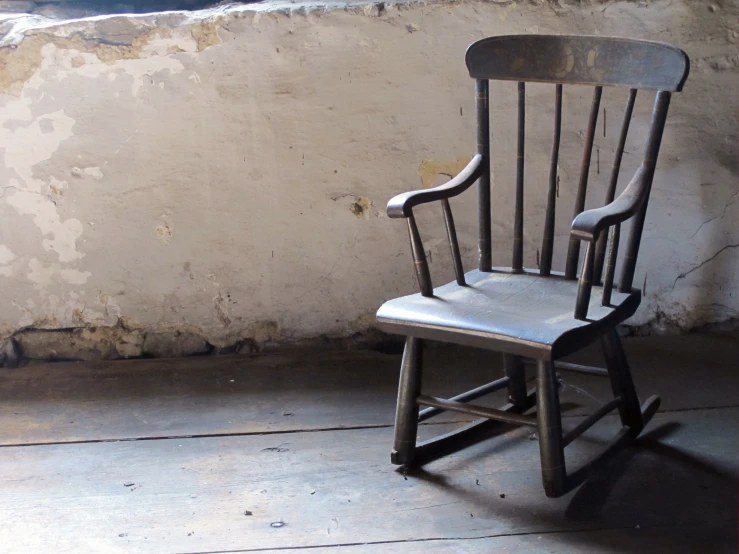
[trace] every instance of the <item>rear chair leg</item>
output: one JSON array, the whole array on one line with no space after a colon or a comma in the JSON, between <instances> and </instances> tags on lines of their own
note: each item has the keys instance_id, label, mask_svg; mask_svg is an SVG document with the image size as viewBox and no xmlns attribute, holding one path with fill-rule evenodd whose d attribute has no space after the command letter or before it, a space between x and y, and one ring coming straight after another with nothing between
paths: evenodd
<instances>
[{"instance_id":1,"label":"rear chair leg","mask_svg":"<svg viewBox=\"0 0 739 554\"><path fill-rule=\"evenodd\" d=\"M618 332L614 329L602 336L602 345L608 371L614 395L623 398L619 407L619 411L622 424L629 427L631 436L636 438L644 428L642 412L634 385L626 356Z\"/></svg>"},{"instance_id":2,"label":"rear chair leg","mask_svg":"<svg viewBox=\"0 0 739 554\"><path fill-rule=\"evenodd\" d=\"M415 451L418 422L418 407L417 399L421 391L422 365L422 339L407 337L402 361L396 411L394 447L391 456L391 463L399 465L408 465L413 459Z\"/></svg>"},{"instance_id":3,"label":"rear chair leg","mask_svg":"<svg viewBox=\"0 0 739 554\"><path fill-rule=\"evenodd\" d=\"M567 478L562 437L562 430L558 391L558 386L553 363L542 360L537 360L537 391L536 395L538 430L542 472L542 477L545 493L549 497L557 497L563 495L566 491L566 484Z\"/></svg>"},{"instance_id":4,"label":"rear chair leg","mask_svg":"<svg viewBox=\"0 0 739 554\"><path fill-rule=\"evenodd\" d=\"M523 409L529 407L529 401L526 382L525 368L523 362L523 357L509 354L504 354L503 358L505 375L509 378L508 393L508 399L511 404L518 408Z\"/></svg>"}]
</instances>

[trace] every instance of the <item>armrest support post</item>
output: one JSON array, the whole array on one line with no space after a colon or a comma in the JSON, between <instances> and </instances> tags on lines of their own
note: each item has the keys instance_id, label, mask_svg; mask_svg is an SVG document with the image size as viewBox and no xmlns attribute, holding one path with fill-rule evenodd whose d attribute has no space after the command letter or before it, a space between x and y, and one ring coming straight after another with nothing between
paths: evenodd
<instances>
[{"instance_id":1,"label":"armrest support post","mask_svg":"<svg viewBox=\"0 0 739 554\"><path fill-rule=\"evenodd\" d=\"M602 306L609 306L610 304L616 265L620 236L620 224L616 224L611 231L610 248L606 265L606 271L603 285Z\"/></svg>"},{"instance_id":2,"label":"armrest support post","mask_svg":"<svg viewBox=\"0 0 739 554\"><path fill-rule=\"evenodd\" d=\"M461 256L451 207L448 199L441 200L447 233L454 267L456 281L458 285L465 286L466 284Z\"/></svg>"},{"instance_id":3,"label":"armrest support post","mask_svg":"<svg viewBox=\"0 0 739 554\"><path fill-rule=\"evenodd\" d=\"M583 320L586 319L591 295L594 264L595 246L595 242L588 242L586 250L585 259L579 280L578 291L574 316L577 319Z\"/></svg>"},{"instance_id":4,"label":"armrest support post","mask_svg":"<svg viewBox=\"0 0 739 554\"><path fill-rule=\"evenodd\" d=\"M413 214L411 212L407 217L411 247L417 279L422 295L428 297L433 296L433 288L428 265L423 245Z\"/></svg>"}]
</instances>

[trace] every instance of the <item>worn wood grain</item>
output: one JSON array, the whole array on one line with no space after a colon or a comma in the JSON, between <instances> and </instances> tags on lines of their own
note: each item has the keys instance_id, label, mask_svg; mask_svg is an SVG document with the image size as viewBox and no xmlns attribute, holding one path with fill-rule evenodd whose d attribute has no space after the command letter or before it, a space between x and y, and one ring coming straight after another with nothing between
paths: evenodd
<instances>
[{"instance_id":1,"label":"worn wood grain","mask_svg":"<svg viewBox=\"0 0 739 554\"><path fill-rule=\"evenodd\" d=\"M612 37L549 35L524 35L504 35L485 38L470 45L466 54L466 62L471 77L478 79L506 80L633 87L660 90L680 91L689 73L689 60L684 52L668 44Z\"/></svg>"},{"instance_id":2,"label":"worn wood grain","mask_svg":"<svg viewBox=\"0 0 739 554\"><path fill-rule=\"evenodd\" d=\"M311 352L296 354L271 353L253 356L47 364L0 371L0 445L194 435L283 432L300 430L392 425L395 405L400 357L372 352ZM624 344L631 358L634 378L643 398L656 393L663 397L662 411L739 405L739 342L729 337L692 335L685 337L652 337L627 339ZM467 348L438 347L427 350L424 392L434 396L449 397L504 375L500 354ZM610 385L603 379L562 372L564 388L561 392L566 416L590 413L611 398ZM590 348L571 360L594 365L604 365L599 353ZM477 403L494 407L504 402L503 392ZM465 420L466 416L441 416L431 421Z\"/></svg>"},{"instance_id":3,"label":"worn wood grain","mask_svg":"<svg viewBox=\"0 0 739 554\"><path fill-rule=\"evenodd\" d=\"M250 357L222 357L106 362L87 364L66 363L42 365L0 372L0 443L5 444L220 434L278 432L299 430L384 425L392 424L399 363L399 357L370 352L309 352L287 355L276 353ZM449 382L433 370L428 377L438 383ZM500 372L490 368L491 380ZM487 372L478 370L476 378Z\"/></svg>"},{"instance_id":4,"label":"worn wood grain","mask_svg":"<svg viewBox=\"0 0 739 554\"><path fill-rule=\"evenodd\" d=\"M403 541L483 537L503 534L631 527L682 527L710 525L724 536L734 536L736 498L735 481L737 441L735 429L739 408L667 414L655 417L652 432L635 448L574 493L553 501L541 496L537 441L527 440L527 430L518 429L432 463L406 478L387 462L391 429L367 429L273 435L10 447L0 448L0 544L3 552L202 552ZM568 463L578 463L614 430L604 423L568 450Z\"/></svg>"},{"instance_id":5,"label":"worn wood grain","mask_svg":"<svg viewBox=\"0 0 739 554\"><path fill-rule=\"evenodd\" d=\"M526 535L487 537L478 539L405 541L400 542L332 547L321 547L308 550L312 554L382 554L390 552L397 554L558 554L613 554L658 552L655 547L663 548L659 552L674 554L701 554L710 553L733 554L736 550L736 542L719 528L683 528L667 526L657 529L632 528L554 533L534 533ZM266 553L305 552L301 549L262 550Z\"/></svg>"}]
</instances>

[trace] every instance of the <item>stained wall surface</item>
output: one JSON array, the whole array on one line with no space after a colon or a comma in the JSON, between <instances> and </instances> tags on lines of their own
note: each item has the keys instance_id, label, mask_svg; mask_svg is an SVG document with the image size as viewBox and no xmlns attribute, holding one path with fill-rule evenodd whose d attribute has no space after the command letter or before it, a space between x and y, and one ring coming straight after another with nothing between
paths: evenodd
<instances>
[{"instance_id":1,"label":"stained wall surface","mask_svg":"<svg viewBox=\"0 0 739 554\"><path fill-rule=\"evenodd\" d=\"M735 319L739 310L739 187L737 176L738 1L659 0L650 2L479 2L316 6L272 3L181 13L101 17L63 22L19 14L0 20L4 35L0 56L0 320L4 339L12 336L29 357L104 357L186 354L248 341L258 343L350 335L370 328L375 310L387 298L416 291L405 225L384 215L385 202L397 192L438 184L465 165L475 150L473 83L462 63L466 46L483 36L512 33L617 35L665 41L683 48L691 58L691 75L683 93L674 97L655 180L635 283L644 289L644 302L630 324L682 329ZM554 92L552 85L530 85L527 90L525 265L536 268L541 239L550 150ZM510 265L515 161L515 83L491 85L495 263ZM555 248L555 270L563 267L592 88L566 87ZM592 163L587 207L602 205L627 91L607 88L604 92ZM417 210L437 284L453 277L439 206ZM653 96L640 94L627 143L619 191L640 162ZM453 203L467 268L476 263L475 195L473 190Z\"/></svg>"}]
</instances>

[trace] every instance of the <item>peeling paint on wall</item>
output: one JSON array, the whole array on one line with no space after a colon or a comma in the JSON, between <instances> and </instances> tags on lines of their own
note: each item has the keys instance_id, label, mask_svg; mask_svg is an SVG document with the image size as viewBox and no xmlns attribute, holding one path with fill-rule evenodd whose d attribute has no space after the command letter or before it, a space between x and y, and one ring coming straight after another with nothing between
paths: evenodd
<instances>
[{"instance_id":1,"label":"peeling paint on wall","mask_svg":"<svg viewBox=\"0 0 739 554\"><path fill-rule=\"evenodd\" d=\"M143 49L150 41L153 36L166 36L170 34L169 29L155 28L143 32L132 38L129 44L108 44L98 40L86 39L77 34L69 36L58 36L42 32L30 33L17 45L0 47L0 65L7 69L0 75L0 91L17 94L19 90L17 86L29 80L42 65L43 55L42 48L48 52L54 48L76 52L72 58L78 60L74 64L70 61L70 65L83 66L79 62L87 59L79 53L93 54L95 58L104 63L111 63L118 60L129 59L138 59Z\"/></svg>"},{"instance_id":2,"label":"peeling paint on wall","mask_svg":"<svg viewBox=\"0 0 739 554\"><path fill-rule=\"evenodd\" d=\"M6 265L12 261L16 257L8 247L4 245L0 245L0 265Z\"/></svg>"},{"instance_id":3,"label":"peeling paint on wall","mask_svg":"<svg viewBox=\"0 0 739 554\"><path fill-rule=\"evenodd\" d=\"M61 110L44 114L44 120L53 122L52 132L43 132L40 127L38 118L33 118L30 112L30 98L22 98L11 102L0 114L0 143L5 145L4 158L5 166L12 172L4 191L3 199L21 215L30 215L44 237L43 244L45 249L56 253L60 262L70 262L81 258L82 254L76 250L76 242L82 232L82 224L77 218L70 218L62 221L56 208L56 204L46 193L49 183L33 176L34 166L50 158L59 147L62 142L72 136L72 132L75 122ZM7 124L11 121L17 124L12 131Z\"/></svg>"},{"instance_id":4,"label":"peeling paint on wall","mask_svg":"<svg viewBox=\"0 0 739 554\"><path fill-rule=\"evenodd\" d=\"M365 197L357 197L355 201L351 203L349 208L352 213L358 218L363 219L369 219L371 211L372 201Z\"/></svg>"},{"instance_id":5,"label":"peeling paint on wall","mask_svg":"<svg viewBox=\"0 0 739 554\"><path fill-rule=\"evenodd\" d=\"M83 178L85 176L89 176L96 180L101 180L104 176L102 170L98 167L90 167L82 169L74 166L70 172L72 176L79 178Z\"/></svg>"},{"instance_id":6,"label":"peeling paint on wall","mask_svg":"<svg viewBox=\"0 0 739 554\"><path fill-rule=\"evenodd\" d=\"M8 44L0 46L0 92L18 95L23 85L44 66L43 59L53 57L53 51L65 51L71 53L62 60L57 60L64 69L81 69L85 74L84 66L102 63L108 65L127 60L136 60L165 56L177 53L200 52L209 47L220 43L216 24L211 21L200 21L176 29L176 34L171 28L158 26L145 26L143 18L116 17L103 20L95 33L84 35L83 30L89 31L93 23L61 24L51 28L57 33L42 31L29 31L18 44ZM87 75L96 76L102 71L87 69Z\"/></svg>"},{"instance_id":7,"label":"peeling paint on wall","mask_svg":"<svg viewBox=\"0 0 739 554\"><path fill-rule=\"evenodd\" d=\"M197 51L200 52L207 48L221 43L221 41L217 31L218 27L215 23L209 22L191 26L191 33L197 44Z\"/></svg>"},{"instance_id":8,"label":"peeling paint on wall","mask_svg":"<svg viewBox=\"0 0 739 554\"><path fill-rule=\"evenodd\" d=\"M165 222L164 224L156 227L156 233L161 242L165 244L169 244L172 239L173 231L169 223Z\"/></svg>"},{"instance_id":9,"label":"peeling paint on wall","mask_svg":"<svg viewBox=\"0 0 739 554\"><path fill-rule=\"evenodd\" d=\"M258 343L263 343L280 339L280 330L279 325L276 321L270 320L256 321L248 326L245 335Z\"/></svg>"},{"instance_id":10,"label":"peeling paint on wall","mask_svg":"<svg viewBox=\"0 0 739 554\"><path fill-rule=\"evenodd\" d=\"M228 303L220 293L213 300L214 306L219 318L225 327L231 324L231 320L229 316Z\"/></svg>"}]
</instances>

